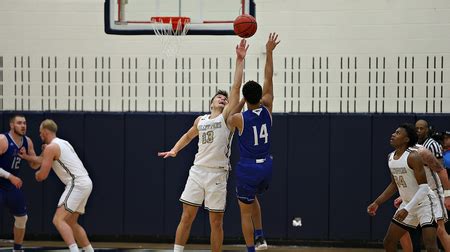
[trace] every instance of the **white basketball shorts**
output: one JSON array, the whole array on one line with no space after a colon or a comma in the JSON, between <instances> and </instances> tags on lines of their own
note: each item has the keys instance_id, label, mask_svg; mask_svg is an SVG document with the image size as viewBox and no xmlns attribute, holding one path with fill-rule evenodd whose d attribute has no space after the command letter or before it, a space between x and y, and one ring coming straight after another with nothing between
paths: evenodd
<instances>
[{"instance_id":1,"label":"white basketball shorts","mask_svg":"<svg viewBox=\"0 0 450 252\"><path fill-rule=\"evenodd\" d=\"M448 215L447 210L445 206L445 200L444 193L442 188L438 188L440 189L434 189L433 192L434 192L436 197L438 200L438 206L441 210L441 215L436 215L437 220L444 220L446 223L448 220Z\"/></svg>"},{"instance_id":2,"label":"white basketball shorts","mask_svg":"<svg viewBox=\"0 0 450 252\"><path fill-rule=\"evenodd\" d=\"M197 166L193 165L190 170L189 175L186 183L185 188L180 198L180 201L186 204L199 207L204 203L204 208L211 212L225 212L227 188L228 171L220 168L212 168Z\"/></svg>"},{"instance_id":3,"label":"white basketball shorts","mask_svg":"<svg viewBox=\"0 0 450 252\"><path fill-rule=\"evenodd\" d=\"M63 206L68 211L72 213L75 212L82 214L84 214L87 201L91 193L92 189L92 182L88 175L81 177L77 177L74 183L70 182L66 185L65 190L60 198L58 203L58 207Z\"/></svg>"},{"instance_id":4,"label":"white basketball shorts","mask_svg":"<svg viewBox=\"0 0 450 252\"><path fill-rule=\"evenodd\" d=\"M434 222L436 222L438 216L442 216L442 211L439 205L439 200L434 193L427 195L425 200L413 207L404 220L402 221L392 220L395 222L410 228L416 228L420 224L421 227L425 226L434 225ZM406 206L407 202L403 201L398 210L402 209Z\"/></svg>"}]
</instances>

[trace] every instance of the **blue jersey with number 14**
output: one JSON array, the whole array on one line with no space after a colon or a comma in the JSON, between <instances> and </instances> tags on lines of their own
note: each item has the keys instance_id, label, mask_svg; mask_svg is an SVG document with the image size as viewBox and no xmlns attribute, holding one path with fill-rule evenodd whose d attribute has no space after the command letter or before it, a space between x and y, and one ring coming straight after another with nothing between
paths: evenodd
<instances>
[{"instance_id":1,"label":"blue jersey with number 14","mask_svg":"<svg viewBox=\"0 0 450 252\"><path fill-rule=\"evenodd\" d=\"M252 110L248 110L242 113L243 121L243 130L239 137L240 153L240 158L259 159L263 159L269 155L270 147L270 142L272 122L271 116L269 112L266 107L262 106L260 108Z\"/></svg>"},{"instance_id":2,"label":"blue jersey with number 14","mask_svg":"<svg viewBox=\"0 0 450 252\"><path fill-rule=\"evenodd\" d=\"M28 151L28 144L27 140L25 136L22 137L22 142L17 144L21 145L19 146L16 144L8 133L4 133L8 141L8 147L5 153L0 155L0 167L6 171L16 176L18 175L20 166L21 159L18 155L19 151L23 146ZM13 186L8 179L0 178L0 187L7 188Z\"/></svg>"}]
</instances>

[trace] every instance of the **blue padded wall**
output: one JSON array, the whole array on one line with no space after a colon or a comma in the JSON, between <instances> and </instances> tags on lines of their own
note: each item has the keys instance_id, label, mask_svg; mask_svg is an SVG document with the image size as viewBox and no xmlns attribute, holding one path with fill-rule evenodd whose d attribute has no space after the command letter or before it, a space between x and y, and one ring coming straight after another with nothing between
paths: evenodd
<instances>
[{"instance_id":1,"label":"blue padded wall","mask_svg":"<svg viewBox=\"0 0 450 252\"><path fill-rule=\"evenodd\" d=\"M288 126L286 130L289 137L287 140L287 156L288 161L287 180L287 220L279 220L288 222L287 237L290 239L320 239L327 240L329 232L328 222L329 206L329 156L330 146L328 145L329 137L329 116L318 114L301 114L288 116ZM301 217L303 226L301 227L292 227L292 219L296 217Z\"/></svg>"},{"instance_id":2,"label":"blue padded wall","mask_svg":"<svg viewBox=\"0 0 450 252\"><path fill-rule=\"evenodd\" d=\"M164 134L165 130L164 115L133 114L125 115L125 158L124 177L125 181L124 186L124 234L129 235L158 235L164 233L164 206L165 192L164 177L166 173L163 159L157 156L157 152L163 150L165 146Z\"/></svg>"},{"instance_id":3,"label":"blue padded wall","mask_svg":"<svg viewBox=\"0 0 450 252\"><path fill-rule=\"evenodd\" d=\"M273 178L269 191L260 197L264 231L269 240L326 240L379 241L383 238L395 209L390 200L380 207L375 217L368 217L366 207L383 191L391 180L387 164L387 154L394 150L389 145L389 138L399 124L405 122L414 123L416 119L425 119L439 131L450 129L449 115L383 114L275 114L272 135L272 153L274 157ZM53 118L59 125L58 136L71 142L89 172L94 184L93 192L88 202L85 215L79 220L91 236L115 237L120 240L129 237L173 238L182 213L182 205L179 201L197 150L197 138L182 150L176 158L164 159L157 157L157 152L169 150L192 125L198 114L163 113L129 113L25 112L28 123L28 134L34 142L36 153L40 153L39 123L45 118ZM27 234L59 237L51 222L57 202L64 188L53 172L45 182L37 183L34 178L34 171L24 162L21 172L30 213ZM239 210L235 194L234 172L231 170L228 184L227 207L224 219L225 240L238 239L243 243ZM191 230L191 238L208 241L210 232L208 213L201 208ZM0 238L11 237L13 220L10 214L2 207L0 222ZM231 163L233 168L239 158L238 138L235 134L232 149ZM0 127L5 131L9 130L8 120L12 112L2 111L0 115ZM293 227L291 220L301 216L303 227Z\"/></svg>"},{"instance_id":4,"label":"blue padded wall","mask_svg":"<svg viewBox=\"0 0 450 252\"><path fill-rule=\"evenodd\" d=\"M85 226L90 234L103 235L118 235L123 234L124 194L124 185L125 179L124 174L125 160L124 156L125 150L125 137L124 114L116 114L86 113L84 123L84 164L88 171L93 183L93 190L90 196L86 209Z\"/></svg>"},{"instance_id":5,"label":"blue padded wall","mask_svg":"<svg viewBox=\"0 0 450 252\"><path fill-rule=\"evenodd\" d=\"M274 115L271 140L271 152L274 158L273 161L273 169L272 180L270 184L269 189L265 194L259 197L262 211L262 219L265 236L280 239L287 239L287 227L290 223L287 221L287 204L288 198L287 193L288 189L287 182L288 164L288 153L286 150L288 139L288 115Z\"/></svg>"},{"instance_id":6,"label":"blue padded wall","mask_svg":"<svg viewBox=\"0 0 450 252\"><path fill-rule=\"evenodd\" d=\"M327 144L331 147L330 154L330 203L329 222L330 234L329 239L334 240L368 240L370 237L370 220L365 209L370 198L370 179L370 164L371 136L372 126L370 117L366 115L332 115L330 118L330 139Z\"/></svg>"}]
</instances>

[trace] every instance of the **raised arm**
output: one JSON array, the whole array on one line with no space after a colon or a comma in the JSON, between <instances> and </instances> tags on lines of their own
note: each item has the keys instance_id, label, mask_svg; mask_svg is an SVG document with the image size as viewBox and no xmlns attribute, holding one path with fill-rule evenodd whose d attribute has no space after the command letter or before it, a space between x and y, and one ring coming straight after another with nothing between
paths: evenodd
<instances>
[{"instance_id":1,"label":"raised arm","mask_svg":"<svg viewBox=\"0 0 450 252\"><path fill-rule=\"evenodd\" d=\"M245 98L242 98L239 102L232 110L230 114L231 115L235 115L233 114L239 113L241 112L244 106L246 101L245 102Z\"/></svg>"},{"instance_id":2,"label":"raised arm","mask_svg":"<svg viewBox=\"0 0 450 252\"><path fill-rule=\"evenodd\" d=\"M266 58L264 78L264 83L262 95L262 104L267 107L270 113L272 113L272 108L274 96L273 95L273 51L275 48L280 42L281 41L277 41L278 37L279 36L275 33L270 33L269 38L266 44Z\"/></svg>"},{"instance_id":3,"label":"raised arm","mask_svg":"<svg viewBox=\"0 0 450 252\"><path fill-rule=\"evenodd\" d=\"M236 47L236 65L233 84L231 88L230 94L228 99L228 103L224 109L222 114L226 122L229 116L232 115L232 112L235 111L235 107L239 104L240 91L243 77L244 61L249 45L247 45L246 40L242 39Z\"/></svg>"},{"instance_id":4,"label":"raised arm","mask_svg":"<svg viewBox=\"0 0 450 252\"><path fill-rule=\"evenodd\" d=\"M242 114L238 112L242 111L242 109L245 103L245 99L243 97L235 108L231 115L229 116L227 120L227 124L230 129L238 128L239 132L242 132L243 127Z\"/></svg>"},{"instance_id":5,"label":"raised arm","mask_svg":"<svg viewBox=\"0 0 450 252\"><path fill-rule=\"evenodd\" d=\"M172 157L176 157L179 151L181 150L191 142L194 138L198 136L199 132L197 127L200 120L199 116L195 121L192 127L181 137L170 151L162 152L158 152L158 156L165 158Z\"/></svg>"}]
</instances>

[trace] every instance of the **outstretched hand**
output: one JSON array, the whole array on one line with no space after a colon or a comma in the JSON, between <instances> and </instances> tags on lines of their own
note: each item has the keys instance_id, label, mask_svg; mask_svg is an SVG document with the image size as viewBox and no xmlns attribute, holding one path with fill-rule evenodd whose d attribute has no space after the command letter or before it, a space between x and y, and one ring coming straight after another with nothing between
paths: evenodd
<instances>
[{"instance_id":1,"label":"outstretched hand","mask_svg":"<svg viewBox=\"0 0 450 252\"><path fill-rule=\"evenodd\" d=\"M247 50L248 50L249 46L246 41L245 39L242 39L238 45L236 46L236 50L237 58L242 60L243 59L245 58Z\"/></svg>"},{"instance_id":2,"label":"outstretched hand","mask_svg":"<svg viewBox=\"0 0 450 252\"><path fill-rule=\"evenodd\" d=\"M281 41L277 41L278 37L278 34L274 33L270 33L269 38L266 44L266 52L273 51L275 48Z\"/></svg>"},{"instance_id":3,"label":"outstretched hand","mask_svg":"<svg viewBox=\"0 0 450 252\"><path fill-rule=\"evenodd\" d=\"M162 152L158 152L158 156L161 157L163 157L165 159L169 157L176 157L177 153L176 152L171 150L172 151Z\"/></svg>"}]
</instances>

